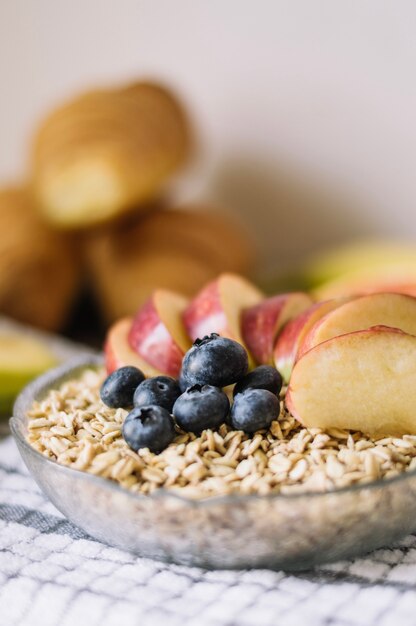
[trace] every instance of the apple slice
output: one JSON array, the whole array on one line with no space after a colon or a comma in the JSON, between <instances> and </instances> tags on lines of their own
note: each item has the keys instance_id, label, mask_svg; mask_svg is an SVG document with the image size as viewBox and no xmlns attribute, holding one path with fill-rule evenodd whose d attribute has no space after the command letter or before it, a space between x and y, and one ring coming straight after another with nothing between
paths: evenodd
<instances>
[{"instance_id":1,"label":"apple slice","mask_svg":"<svg viewBox=\"0 0 416 626\"><path fill-rule=\"evenodd\" d=\"M154 291L151 297L139 310L133 320L128 339L131 347L146 361L166 374L177 378L180 372L183 356L191 346L182 318L184 312L188 304L188 300L182 296L167 290L159 289Z\"/></svg>"},{"instance_id":2,"label":"apple slice","mask_svg":"<svg viewBox=\"0 0 416 626\"><path fill-rule=\"evenodd\" d=\"M186 330L193 341L206 335L213 333L228 337L240 343L245 345L242 335L242 311L259 303L264 297L261 291L243 277L232 273L223 273L215 280L203 288L191 302L184 312L183 318ZM253 365L253 360L250 356L250 364Z\"/></svg>"},{"instance_id":3,"label":"apple slice","mask_svg":"<svg viewBox=\"0 0 416 626\"><path fill-rule=\"evenodd\" d=\"M359 430L370 435L389 435L416 434L416 337L400 330L382 326L372 328L338 336L316 346L302 356L295 364L286 396L286 405L291 414L306 427L327 429L332 428Z\"/></svg>"},{"instance_id":4,"label":"apple slice","mask_svg":"<svg viewBox=\"0 0 416 626\"><path fill-rule=\"evenodd\" d=\"M416 246L410 243L394 241L363 241L336 247L332 250L325 251L309 261L304 276L305 283L315 289L314 293L317 299L321 300L350 294L357 295L362 295L379 292L395 292L416 295Z\"/></svg>"},{"instance_id":5,"label":"apple slice","mask_svg":"<svg viewBox=\"0 0 416 626\"><path fill-rule=\"evenodd\" d=\"M128 340L128 336L134 319L131 317L121 319L112 325L107 335L104 348L106 368L109 375L116 369L129 365L137 367L144 373L146 377L151 377L163 374L144 360L131 348Z\"/></svg>"},{"instance_id":6,"label":"apple slice","mask_svg":"<svg viewBox=\"0 0 416 626\"><path fill-rule=\"evenodd\" d=\"M21 389L32 379L57 364L57 359L48 347L41 341L25 334L16 332L4 332L2 331L0 335L0 413L4 413L10 411L14 398Z\"/></svg>"},{"instance_id":7,"label":"apple slice","mask_svg":"<svg viewBox=\"0 0 416 626\"><path fill-rule=\"evenodd\" d=\"M335 298L341 296L346 296L350 295L354 296L367 295L375 293L395 293L416 296L416 271L414 276L404 273L404 269L397 272L391 268L383 267L381 269L349 273L320 286L313 292L315 297L319 299Z\"/></svg>"},{"instance_id":8,"label":"apple slice","mask_svg":"<svg viewBox=\"0 0 416 626\"><path fill-rule=\"evenodd\" d=\"M397 241L369 240L350 243L325 250L309 260L304 273L304 281L313 288L346 275L357 275L369 272L377 272L380 276L385 272L393 272L396 278L399 274L411 276L416 280L416 246L411 243Z\"/></svg>"},{"instance_id":9,"label":"apple slice","mask_svg":"<svg viewBox=\"0 0 416 626\"><path fill-rule=\"evenodd\" d=\"M279 332L287 322L309 308L312 304L312 300L307 294L299 292L281 294L268 298L256 305L244 310L242 314L242 330L244 341L257 363L264 364L272 364L273 360L273 349L276 337Z\"/></svg>"},{"instance_id":10,"label":"apple slice","mask_svg":"<svg viewBox=\"0 0 416 626\"><path fill-rule=\"evenodd\" d=\"M416 298L402 294L390 293L382 293L363 296L347 302L328 313L318 321L314 325L305 336L296 357L300 358L303 354L316 345L336 336L360 330L379 325L383 325L400 329L407 333L416 335Z\"/></svg>"},{"instance_id":11,"label":"apple slice","mask_svg":"<svg viewBox=\"0 0 416 626\"><path fill-rule=\"evenodd\" d=\"M302 343L304 338L315 323L330 311L335 309L349 299L339 299L319 302L314 304L287 323L278 336L274 349L274 363L286 383L289 381L290 376L297 354L299 348Z\"/></svg>"}]
</instances>

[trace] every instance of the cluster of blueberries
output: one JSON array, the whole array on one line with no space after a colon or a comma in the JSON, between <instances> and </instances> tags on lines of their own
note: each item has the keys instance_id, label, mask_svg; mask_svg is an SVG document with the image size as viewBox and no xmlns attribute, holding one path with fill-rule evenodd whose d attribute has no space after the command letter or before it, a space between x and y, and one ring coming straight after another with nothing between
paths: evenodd
<instances>
[{"instance_id":1,"label":"cluster of blueberries","mask_svg":"<svg viewBox=\"0 0 416 626\"><path fill-rule=\"evenodd\" d=\"M199 434L206 429L215 429L225 422L234 429L252 433L258 430L268 428L273 420L277 419L280 413L279 395L282 385L281 375L274 367L262 365L248 373L248 355L243 346L231 339L212 334L201 339L197 339L184 357L179 381L166 375L147 379L139 369L129 366L120 368L107 377L101 388L101 399L108 407L131 409L124 422L122 432L124 439L134 451L147 446L152 452L159 453L169 445L175 436L175 422L183 430ZM234 384L232 407L222 388Z\"/></svg>"}]
</instances>

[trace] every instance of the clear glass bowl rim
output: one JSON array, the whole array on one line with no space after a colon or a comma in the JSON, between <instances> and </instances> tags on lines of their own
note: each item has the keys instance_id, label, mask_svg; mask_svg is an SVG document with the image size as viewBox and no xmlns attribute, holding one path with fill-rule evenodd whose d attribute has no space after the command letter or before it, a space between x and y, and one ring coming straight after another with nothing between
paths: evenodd
<instances>
[{"instance_id":1,"label":"clear glass bowl rim","mask_svg":"<svg viewBox=\"0 0 416 626\"><path fill-rule=\"evenodd\" d=\"M363 484L356 484L327 491L301 492L284 494L280 493L275 493L263 495L257 494L242 494L234 493L226 495L211 496L201 499L191 498L170 490L161 488L156 490L151 495L136 494L108 479L66 466L46 457L32 447L22 432L26 423L26 411L31 404L58 384L71 377L79 375L83 370L91 368L96 369L103 366L103 356L84 356L72 358L64 364L50 370L35 379L21 391L14 404L13 415L10 419L10 427L12 435L26 451L45 464L53 464L55 469L77 479L86 480L110 490L124 495L136 501L167 499L174 499L189 507L202 508L225 503L237 504L249 501L264 501L271 500L290 501L300 499L307 499L327 498L338 494L359 492L363 493L369 490L379 489L403 481L409 480L416 475L416 470L405 471L397 476L380 479Z\"/></svg>"}]
</instances>

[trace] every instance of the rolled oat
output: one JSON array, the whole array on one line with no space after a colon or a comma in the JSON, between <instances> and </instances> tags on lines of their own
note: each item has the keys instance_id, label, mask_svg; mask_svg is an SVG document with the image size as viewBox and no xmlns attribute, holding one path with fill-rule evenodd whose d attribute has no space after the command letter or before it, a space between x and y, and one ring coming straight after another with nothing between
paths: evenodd
<instances>
[{"instance_id":1,"label":"rolled oat","mask_svg":"<svg viewBox=\"0 0 416 626\"><path fill-rule=\"evenodd\" d=\"M326 431L304 428L282 407L281 417L272 423L268 431L260 431L251 436L223 425L216 431L206 430L199 436L178 431L177 437L163 452L157 455L144 448L135 453L127 445L121 436L121 426L127 412L121 409L109 409L101 401L98 393L105 373L88 370L78 379L64 383L59 389L51 391L43 400L34 404L28 414L28 440L33 447L47 457L67 466L107 478L134 492L148 494L161 487L179 492L193 498L199 498L236 492L265 494L323 491L396 475L408 469L416 469L416 436L406 435L400 438L388 437L370 438L361 433L332 429Z\"/></svg>"}]
</instances>

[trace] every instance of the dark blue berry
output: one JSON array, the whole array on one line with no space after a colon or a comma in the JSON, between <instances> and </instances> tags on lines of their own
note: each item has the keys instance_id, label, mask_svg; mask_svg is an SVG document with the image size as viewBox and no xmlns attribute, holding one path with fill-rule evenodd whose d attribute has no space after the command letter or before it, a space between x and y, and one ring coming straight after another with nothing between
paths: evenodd
<instances>
[{"instance_id":1,"label":"dark blue berry","mask_svg":"<svg viewBox=\"0 0 416 626\"><path fill-rule=\"evenodd\" d=\"M141 448L147 447L150 451L158 454L162 451L171 443L175 436L174 422L169 412L164 408L157 406L146 406L133 409L127 416L123 424L122 431L123 436L126 442L132 449L136 451Z\"/></svg>"},{"instance_id":2,"label":"dark blue berry","mask_svg":"<svg viewBox=\"0 0 416 626\"><path fill-rule=\"evenodd\" d=\"M250 388L261 389L265 389L277 395L279 394L282 387L282 377L275 367L267 365L261 365L250 372L235 385L233 392L234 397L238 394Z\"/></svg>"},{"instance_id":3,"label":"dark blue berry","mask_svg":"<svg viewBox=\"0 0 416 626\"><path fill-rule=\"evenodd\" d=\"M112 408L127 408L133 406L133 397L136 389L144 380L145 376L138 368L131 366L126 366L118 369L108 376L101 387L100 396L103 403Z\"/></svg>"},{"instance_id":4,"label":"dark blue berry","mask_svg":"<svg viewBox=\"0 0 416 626\"><path fill-rule=\"evenodd\" d=\"M278 397L270 391L262 389L249 389L238 394L235 398L231 411L231 417L230 421L232 428L244 431L251 434L258 430L265 429L269 427L272 421L277 419L280 413L280 403Z\"/></svg>"},{"instance_id":5,"label":"dark blue berry","mask_svg":"<svg viewBox=\"0 0 416 626\"><path fill-rule=\"evenodd\" d=\"M168 376L157 376L145 380L138 386L134 394L133 402L135 407L139 407L149 405L155 405L160 406L166 409L171 413L174 404L176 400L182 393L177 380Z\"/></svg>"},{"instance_id":6,"label":"dark blue berry","mask_svg":"<svg viewBox=\"0 0 416 626\"><path fill-rule=\"evenodd\" d=\"M197 339L184 357L182 367L182 378L189 386L196 385L212 385L218 387L223 387L235 383L247 373L248 367L248 355L243 346L235 341L215 334L212 334L201 339Z\"/></svg>"},{"instance_id":7,"label":"dark blue berry","mask_svg":"<svg viewBox=\"0 0 416 626\"><path fill-rule=\"evenodd\" d=\"M186 390L188 387L189 386L183 375L182 370L181 370L178 381L179 386L182 392L186 391Z\"/></svg>"},{"instance_id":8,"label":"dark blue berry","mask_svg":"<svg viewBox=\"0 0 416 626\"><path fill-rule=\"evenodd\" d=\"M186 431L190 431L198 434L206 429L215 429L221 424L225 422L229 412L230 404L227 395L216 387L208 385L201 385L197 384L188 388L176 401L173 408L173 414L178 425L182 429Z\"/></svg>"}]
</instances>

